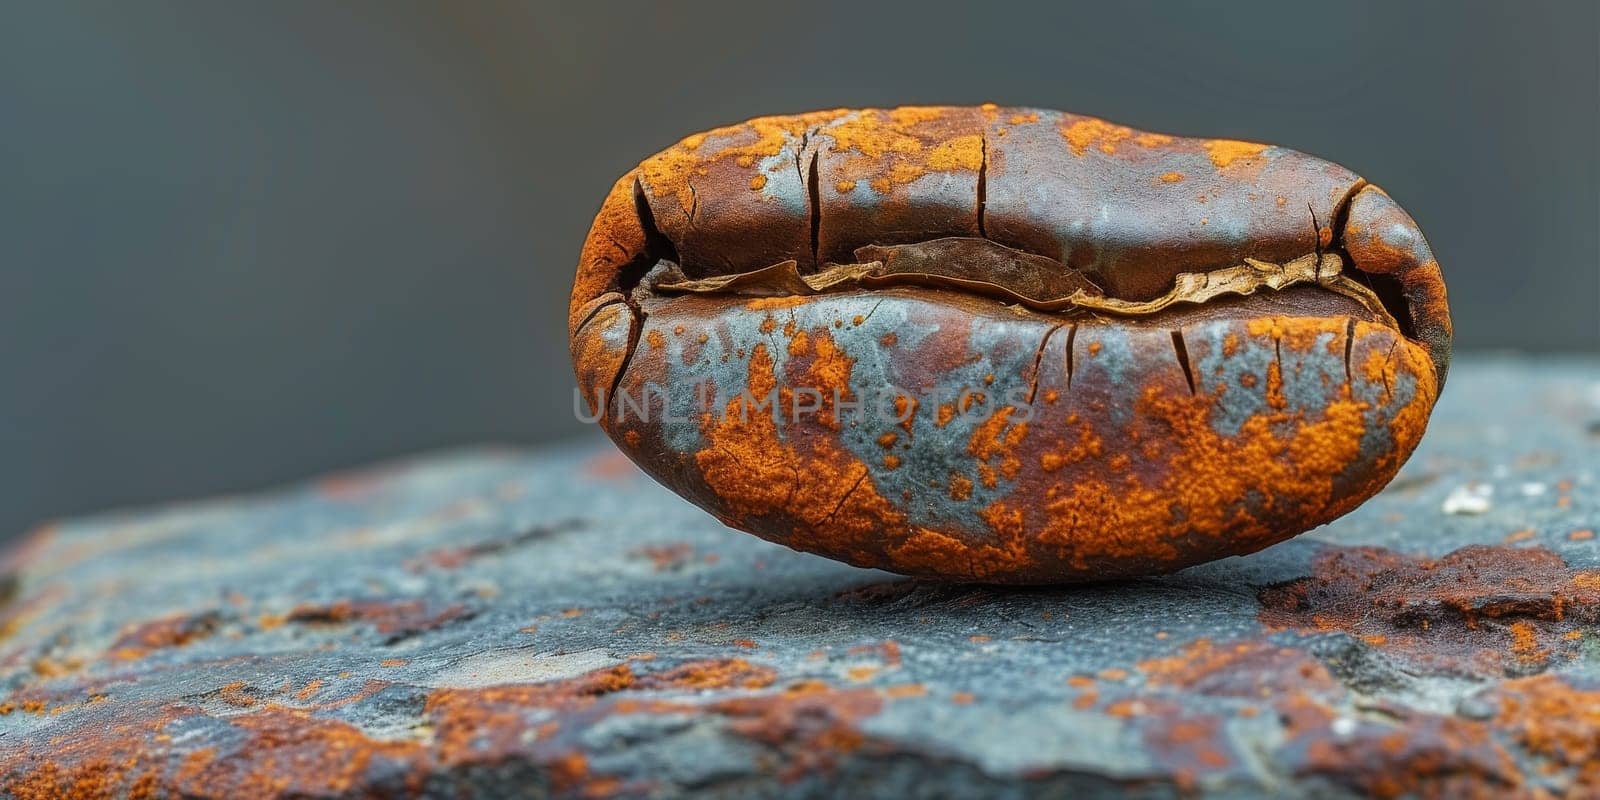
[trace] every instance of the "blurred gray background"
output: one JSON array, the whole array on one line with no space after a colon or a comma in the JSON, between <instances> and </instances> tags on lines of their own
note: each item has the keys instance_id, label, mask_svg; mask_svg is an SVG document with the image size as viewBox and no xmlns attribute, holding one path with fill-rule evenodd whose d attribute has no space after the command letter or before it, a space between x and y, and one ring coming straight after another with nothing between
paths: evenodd
<instances>
[{"instance_id":1,"label":"blurred gray background","mask_svg":"<svg viewBox=\"0 0 1600 800\"><path fill-rule=\"evenodd\" d=\"M691 132L757 115L835 106L995 102L1069 109L1160 132L1266 140L1337 160L1383 185L1421 222L1447 272L1461 350L1600 351L1597 179L1597 4L1589 0L1530 2L1345 2L1335 4L1263 2L797 3L678 4L394 3L37 3L0 9L0 245L0 366L0 538L48 517L115 505L254 488L323 470L435 447L487 441L533 443L576 435L563 317L574 261L592 215L612 180L643 157Z\"/></svg>"}]
</instances>

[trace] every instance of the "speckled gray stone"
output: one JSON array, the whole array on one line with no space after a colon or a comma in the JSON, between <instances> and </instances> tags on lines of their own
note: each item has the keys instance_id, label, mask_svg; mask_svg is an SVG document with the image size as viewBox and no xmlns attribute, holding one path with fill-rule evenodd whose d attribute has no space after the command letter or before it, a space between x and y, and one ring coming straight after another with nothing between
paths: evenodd
<instances>
[{"instance_id":1,"label":"speckled gray stone","mask_svg":"<svg viewBox=\"0 0 1600 800\"><path fill-rule=\"evenodd\" d=\"M1593 642L1600 633L1600 499L1600 362L1466 358L1455 368L1421 448L1390 488L1346 518L1285 544L1166 577L1053 590L944 585L851 568L735 533L646 479L599 439L529 452L479 450L431 456L273 492L74 520L41 528L7 556L0 661L0 788L9 796L733 796L1092 796L1584 793L1600 788L1600 671Z\"/></svg>"}]
</instances>

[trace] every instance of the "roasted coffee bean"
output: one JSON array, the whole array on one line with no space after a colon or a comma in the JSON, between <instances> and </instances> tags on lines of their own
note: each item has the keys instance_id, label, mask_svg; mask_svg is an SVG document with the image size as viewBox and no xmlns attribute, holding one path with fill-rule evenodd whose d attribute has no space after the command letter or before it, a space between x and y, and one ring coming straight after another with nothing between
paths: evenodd
<instances>
[{"instance_id":1,"label":"roasted coffee bean","mask_svg":"<svg viewBox=\"0 0 1600 800\"><path fill-rule=\"evenodd\" d=\"M1445 375L1451 327L1439 268L1414 221L1379 189L1340 166L1278 146L1149 134L1093 118L1049 111L988 106L845 110L765 118L692 136L645 161L614 184L582 250L568 322L583 414L598 416L612 439L651 476L734 527L803 551L902 573L966 580L1044 584L1156 573L1266 546L1341 516L1384 487L1418 443Z\"/></svg>"}]
</instances>

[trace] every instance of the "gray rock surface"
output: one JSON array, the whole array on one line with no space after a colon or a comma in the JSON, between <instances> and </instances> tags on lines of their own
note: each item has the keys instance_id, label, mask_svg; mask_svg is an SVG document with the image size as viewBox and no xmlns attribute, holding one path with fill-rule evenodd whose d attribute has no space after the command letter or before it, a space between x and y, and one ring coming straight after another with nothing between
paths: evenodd
<instances>
[{"instance_id":1,"label":"gray rock surface","mask_svg":"<svg viewBox=\"0 0 1600 800\"><path fill-rule=\"evenodd\" d=\"M13 797L513 795L1006 796L1131 793L1140 796L1584 794L1600 790L1600 502L1600 361L1464 360L1454 372L1421 449L1385 493L1336 523L1249 557L1229 559L1162 578L1050 590L944 585L847 567L734 533L644 478L601 440L530 452L484 450L424 457L278 491L62 522L33 533L7 556L0 636L0 790Z\"/></svg>"}]
</instances>

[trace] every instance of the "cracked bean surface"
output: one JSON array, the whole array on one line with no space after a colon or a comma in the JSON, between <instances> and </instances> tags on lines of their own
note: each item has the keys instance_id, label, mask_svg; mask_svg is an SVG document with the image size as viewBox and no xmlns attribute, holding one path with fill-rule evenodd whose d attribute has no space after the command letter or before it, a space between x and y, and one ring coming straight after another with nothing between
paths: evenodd
<instances>
[{"instance_id":1,"label":"cracked bean surface","mask_svg":"<svg viewBox=\"0 0 1600 800\"><path fill-rule=\"evenodd\" d=\"M621 177L603 203L580 257L568 322L583 411L650 475L731 526L779 543L862 566L956 580L1046 584L1158 573L1262 548L1345 514L1388 483L1419 441L1449 365L1450 322L1440 270L1414 221L1379 188L1338 165L1279 146L1148 133L1081 115L987 105L827 111L758 119L688 137Z\"/></svg>"}]
</instances>

